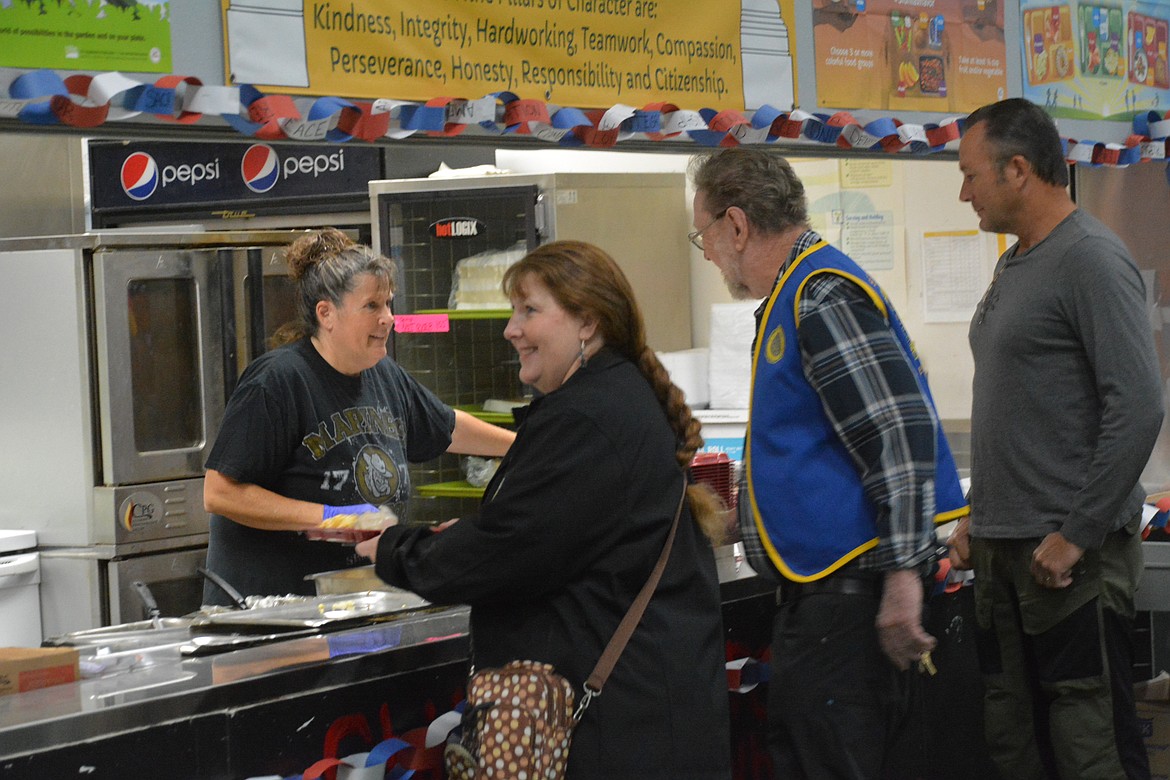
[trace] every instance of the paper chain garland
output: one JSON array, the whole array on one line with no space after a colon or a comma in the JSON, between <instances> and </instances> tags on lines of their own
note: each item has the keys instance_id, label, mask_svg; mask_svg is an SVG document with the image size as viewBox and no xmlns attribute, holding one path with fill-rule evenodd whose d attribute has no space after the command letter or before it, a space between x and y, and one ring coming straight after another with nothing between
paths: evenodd
<instances>
[{"instance_id":1,"label":"paper chain garland","mask_svg":"<svg viewBox=\"0 0 1170 780\"><path fill-rule=\"evenodd\" d=\"M85 129L146 114L164 121L191 125L207 116L221 119L243 136L264 140L326 141L340 143L357 139L371 143L383 137L401 139L419 133L437 137L455 137L474 125L489 133L526 135L565 147L607 148L634 137L657 141L684 136L701 145L711 147L769 143L786 138L868 152L925 154L941 151L964 132L964 117L948 117L936 124L909 124L894 118L881 118L862 125L848 112L829 113L787 112L765 105L748 115L734 110L684 110L671 103L652 103L640 108L617 104L606 110L584 110L523 98L509 92L493 93L476 100L440 97L422 103L387 99L365 102L332 97L306 98L264 94L251 86L207 86L196 77L169 75L147 85L116 72L62 77L49 69L24 72L10 83L8 99L0 98L0 118L13 118L30 125L63 125ZM1133 117L1133 132L1123 144L1063 139L1066 159L1071 163L1121 167L1149 160L1166 161L1170 156L1170 112L1160 115L1153 111Z\"/></svg>"}]
</instances>

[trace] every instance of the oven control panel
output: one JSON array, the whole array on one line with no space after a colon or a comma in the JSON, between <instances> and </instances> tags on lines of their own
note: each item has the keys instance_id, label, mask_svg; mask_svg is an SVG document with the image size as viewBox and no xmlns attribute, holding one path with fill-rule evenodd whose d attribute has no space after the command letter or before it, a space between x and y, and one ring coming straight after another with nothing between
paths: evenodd
<instances>
[{"instance_id":1,"label":"oven control panel","mask_svg":"<svg viewBox=\"0 0 1170 780\"><path fill-rule=\"evenodd\" d=\"M195 478L147 484L111 487L99 487L95 489L95 531L98 538L118 545L202 534L209 532L209 516L203 505L203 478Z\"/></svg>"}]
</instances>

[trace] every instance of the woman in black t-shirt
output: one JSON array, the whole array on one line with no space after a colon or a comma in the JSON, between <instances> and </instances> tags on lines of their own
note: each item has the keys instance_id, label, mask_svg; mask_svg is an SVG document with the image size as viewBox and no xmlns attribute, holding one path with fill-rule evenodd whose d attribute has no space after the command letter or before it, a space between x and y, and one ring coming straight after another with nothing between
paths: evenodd
<instances>
[{"instance_id":1,"label":"woman in black t-shirt","mask_svg":"<svg viewBox=\"0 0 1170 780\"><path fill-rule=\"evenodd\" d=\"M277 336L287 343L264 354L247 367L227 406L221 429L206 465L204 504L212 514L208 567L245 595L313 594L313 586L304 576L365 563L349 546L306 540L300 532L318 527L324 519L340 513L359 513L386 505L401 515L410 491L407 463L431 459L445 452L503 455L515 434L448 407L388 358L387 341L392 330L393 262L331 228L307 234L288 247L286 258L297 287L298 320ZM209 582L204 593L205 604L228 604L227 596Z\"/></svg>"}]
</instances>

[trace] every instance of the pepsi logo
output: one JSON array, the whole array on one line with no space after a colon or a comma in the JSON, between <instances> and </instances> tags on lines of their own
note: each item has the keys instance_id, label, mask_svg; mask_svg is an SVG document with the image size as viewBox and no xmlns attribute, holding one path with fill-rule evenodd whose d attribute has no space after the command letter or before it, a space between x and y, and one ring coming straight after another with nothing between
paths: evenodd
<instances>
[{"instance_id":1,"label":"pepsi logo","mask_svg":"<svg viewBox=\"0 0 1170 780\"><path fill-rule=\"evenodd\" d=\"M248 148L244 154L241 163L241 172L245 185L252 191L258 193L265 193L273 188L281 174L278 155L271 147L263 144L255 144Z\"/></svg>"},{"instance_id":2,"label":"pepsi logo","mask_svg":"<svg viewBox=\"0 0 1170 780\"><path fill-rule=\"evenodd\" d=\"M150 197L155 191L159 182L159 170L157 164L151 155L144 152L134 152L123 162L120 175L122 188L128 197L137 201L143 201Z\"/></svg>"}]
</instances>

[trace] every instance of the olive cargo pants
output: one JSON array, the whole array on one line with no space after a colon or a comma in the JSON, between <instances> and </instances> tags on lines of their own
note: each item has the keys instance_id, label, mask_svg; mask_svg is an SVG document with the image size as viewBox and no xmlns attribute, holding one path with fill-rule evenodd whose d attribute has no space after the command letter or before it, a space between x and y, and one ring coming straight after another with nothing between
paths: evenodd
<instances>
[{"instance_id":1,"label":"olive cargo pants","mask_svg":"<svg viewBox=\"0 0 1170 780\"><path fill-rule=\"evenodd\" d=\"M1134 710L1130 629L1134 611L1133 598L1142 569L1141 540L1134 523L1108 535L1100 550L1088 550L1073 570L1073 583L1065 589L1044 589L1033 580L1029 568L1032 552L1041 540L972 539L980 661L985 683L985 734L992 757L1004 776L1020 780L1076 780L1149 778L1149 766Z\"/></svg>"}]
</instances>

